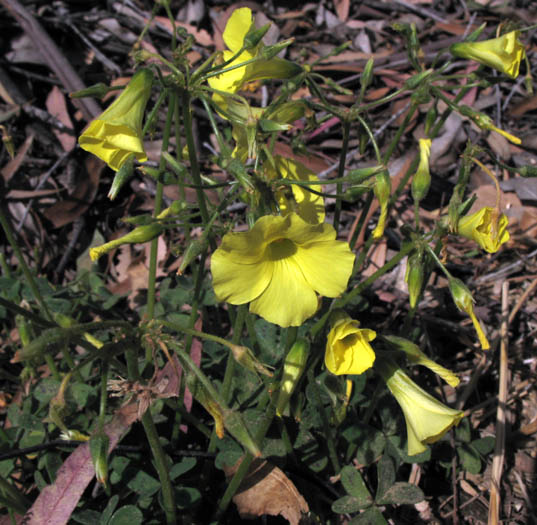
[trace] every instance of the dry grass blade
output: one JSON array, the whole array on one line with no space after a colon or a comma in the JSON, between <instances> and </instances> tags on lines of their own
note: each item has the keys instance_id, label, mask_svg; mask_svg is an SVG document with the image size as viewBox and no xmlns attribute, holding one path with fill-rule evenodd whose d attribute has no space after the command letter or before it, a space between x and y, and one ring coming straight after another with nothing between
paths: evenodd
<instances>
[{"instance_id":1,"label":"dry grass blade","mask_svg":"<svg viewBox=\"0 0 537 525\"><path fill-rule=\"evenodd\" d=\"M499 522L500 490L505 452L506 420L506 407L508 384L508 311L509 284L508 281L504 281L502 285L502 322L500 332L500 359L498 403L496 421L496 439L492 469L488 521L488 525L497 525Z\"/></svg>"}]
</instances>

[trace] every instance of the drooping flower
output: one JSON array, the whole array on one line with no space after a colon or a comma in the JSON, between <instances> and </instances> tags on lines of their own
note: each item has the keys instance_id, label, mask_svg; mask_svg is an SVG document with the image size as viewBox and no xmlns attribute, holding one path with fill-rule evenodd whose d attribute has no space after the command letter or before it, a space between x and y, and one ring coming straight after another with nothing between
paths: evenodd
<instances>
[{"instance_id":1,"label":"drooping flower","mask_svg":"<svg viewBox=\"0 0 537 525\"><path fill-rule=\"evenodd\" d=\"M471 59L495 69L505 74L514 79L518 76L520 63L525 56L525 48L519 40L520 31L512 31L496 38L478 42L463 42L454 44L449 48L452 54L459 57Z\"/></svg>"},{"instance_id":2,"label":"drooping flower","mask_svg":"<svg viewBox=\"0 0 537 525\"><path fill-rule=\"evenodd\" d=\"M458 233L463 236L476 242L483 249L489 253L494 253L498 251L501 245L509 240L510 236L507 229L508 219L503 213L498 216L496 209L491 207L484 207L474 213L463 217L458 222Z\"/></svg>"},{"instance_id":3,"label":"drooping flower","mask_svg":"<svg viewBox=\"0 0 537 525\"><path fill-rule=\"evenodd\" d=\"M210 87L223 92L236 93L244 83L254 80L273 78L289 78L299 73L302 69L298 65L286 60L275 57L268 59L260 59L250 64L226 71L216 76L212 76L208 80ZM244 7L233 11L228 20L222 36L228 49L223 51L222 56L225 63L230 60L239 52L241 53L224 68L229 68L248 61L258 56L262 49L262 43L249 48L245 45L245 38L254 25L251 9ZM218 103L223 101L221 96ZM240 52L243 47L246 48Z\"/></svg>"},{"instance_id":4,"label":"drooping flower","mask_svg":"<svg viewBox=\"0 0 537 525\"><path fill-rule=\"evenodd\" d=\"M449 408L429 394L410 379L402 369L388 359L378 359L375 366L399 404L405 417L407 431L408 451L409 456L418 454L426 450L426 445L440 440L451 427L458 424L464 415L462 411Z\"/></svg>"},{"instance_id":5,"label":"drooping flower","mask_svg":"<svg viewBox=\"0 0 537 525\"><path fill-rule=\"evenodd\" d=\"M372 366L375 360L375 353L369 342L376 338L376 332L372 330L359 328L359 322L349 317L348 315L342 313L335 316L331 329L327 337L325 356L325 365L329 371L336 375L348 374L359 375Z\"/></svg>"},{"instance_id":6,"label":"drooping flower","mask_svg":"<svg viewBox=\"0 0 537 525\"><path fill-rule=\"evenodd\" d=\"M429 168L429 163L431 144L431 139L419 139L419 144L420 158L417 170L413 177L411 185L411 190L412 196L415 202L418 202L425 197L430 187L431 179Z\"/></svg>"},{"instance_id":7,"label":"drooping flower","mask_svg":"<svg viewBox=\"0 0 537 525\"><path fill-rule=\"evenodd\" d=\"M135 73L129 83L118 97L100 116L91 122L78 139L81 148L99 157L110 166L113 170L118 171L126 160L133 154L140 163L147 160L142 140L142 125L145 108L151 93L153 74L149 69L141 69Z\"/></svg>"},{"instance_id":8,"label":"drooping flower","mask_svg":"<svg viewBox=\"0 0 537 525\"><path fill-rule=\"evenodd\" d=\"M310 188L315 191L321 192L322 188L320 184L316 184L305 187L299 185L293 184L277 191L275 195L282 215L286 215L291 212L295 212L305 221L312 224L317 224L324 221L325 213L323 197L307 190ZM320 182L317 176L303 164L298 161L280 156L274 156L274 166L269 162L265 162L265 169L269 179L284 178L297 181L308 182Z\"/></svg>"},{"instance_id":9,"label":"drooping flower","mask_svg":"<svg viewBox=\"0 0 537 525\"><path fill-rule=\"evenodd\" d=\"M258 219L250 231L245 232L229 233L224 236L221 246L212 254L211 265L214 291L218 299L236 305L250 303L250 311L282 327L299 326L317 310L318 304L316 292L326 297L336 297L344 291L351 274L355 257L346 242L336 240L336 232L330 224L311 225L307 223L294 212L284 217L268 215Z\"/></svg>"}]
</instances>

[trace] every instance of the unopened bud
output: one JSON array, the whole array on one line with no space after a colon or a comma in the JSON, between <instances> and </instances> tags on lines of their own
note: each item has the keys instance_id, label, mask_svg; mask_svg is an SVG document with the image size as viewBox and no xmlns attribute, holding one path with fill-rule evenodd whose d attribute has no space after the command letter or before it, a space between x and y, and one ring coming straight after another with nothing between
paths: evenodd
<instances>
[{"instance_id":1,"label":"unopened bud","mask_svg":"<svg viewBox=\"0 0 537 525\"><path fill-rule=\"evenodd\" d=\"M150 241L159 235L165 229L164 226L158 223L152 223L154 224L136 227L133 231L118 239L109 242L97 247L90 248L90 257L93 262L103 255L124 244L133 244L144 243Z\"/></svg>"},{"instance_id":2,"label":"unopened bud","mask_svg":"<svg viewBox=\"0 0 537 525\"><path fill-rule=\"evenodd\" d=\"M119 192L120 190L131 177L133 175L134 167L135 154L133 152L122 165L115 175L113 180L112 185L109 191L108 196L110 200L114 200Z\"/></svg>"},{"instance_id":3,"label":"unopened bud","mask_svg":"<svg viewBox=\"0 0 537 525\"><path fill-rule=\"evenodd\" d=\"M91 437L89 443L90 452L92 461L96 476L97 481L105 486L106 486L108 478L108 451L110 442L109 438L103 430L101 430Z\"/></svg>"},{"instance_id":4,"label":"unopened bud","mask_svg":"<svg viewBox=\"0 0 537 525\"><path fill-rule=\"evenodd\" d=\"M409 299L410 307L415 309L422 290L424 279L424 267L423 254L418 251L413 254L408 258L405 276L405 280L408 287Z\"/></svg>"},{"instance_id":5,"label":"unopened bud","mask_svg":"<svg viewBox=\"0 0 537 525\"><path fill-rule=\"evenodd\" d=\"M109 92L116 89L110 87L103 83L98 83L86 88L68 94L70 98L82 98L89 97L102 98Z\"/></svg>"},{"instance_id":6,"label":"unopened bud","mask_svg":"<svg viewBox=\"0 0 537 525\"><path fill-rule=\"evenodd\" d=\"M253 25L244 38L243 45L246 50L250 50L256 47L265 35L269 30L272 25L269 23L264 26L260 28L257 28Z\"/></svg>"},{"instance_id":7,"label":"unopened bud","mask_svg":"<svg viewBox=\"0 0 537 525\"><path fill-rule=\"evenodd\" d=\"M431 182L431 178L429 168L429 162L431 143L431 139L419 139L420 160L417 170L413 177L411 185L411 190L412 196L415 202L418 202L425 197L429 189Z\"/></svg>"},{"instance_id":8,"label":"unopened bud","mask_svg":"<svg viewBox=\"0 0 537 525\"><path fill-rule=\"evenodd\" d=\"M276 404L276 414L281 417L304 371L309 353L309 344L307 340L303 339L299 339L294 344L289 351L285 359L283 371L283 375L279 390L278 398Z\"/></svg>"}]
</instances>

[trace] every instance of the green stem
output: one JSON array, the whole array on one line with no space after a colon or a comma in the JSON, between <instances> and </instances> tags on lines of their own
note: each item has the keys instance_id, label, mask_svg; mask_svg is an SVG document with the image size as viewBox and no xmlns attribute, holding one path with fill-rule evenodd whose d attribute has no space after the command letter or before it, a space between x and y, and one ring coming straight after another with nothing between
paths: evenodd
<instances>
[{"instance_id":1,"label":"green stem","mask_svg":"<svg viewBox=\"0 0 537 525\"><path fill-rule=\"evenodd\" d=\"M182 98L183 120L186 139L191 168L192 179L197 186L201 186L202 184L198 159L192 129L192 118L190 100L190 93L186 90L182 90ZM204 191L196 187L197 200L204 227L209 220Z\"/></svg>"},{"instance_id":2,"label":"green stem","mask_svg":"<svg viewBox=\"0 0 537 525\"><path fill-rule=\"evenodd\" d=\"M161 485L162 495L162 503L166 518L167 525L175 525L177 521L175 500L174 493L169 474L169 466L155 425L149 408L144 414L141 419L142 424L151 449L155 465ZM134 346L126 352L127 363L130 381L136 381L140 379L137 360L136 350Z\"/></svg>"},{"instance_id":3,"label":"green stem","mask_svg":"<svg viewBox=\"0 0 537 525\"><path fill-rule=\"evenodd\" d=\"M219 503L215 519L218 520L224 514L247 472L254 458L251 453L246 453L239 467L235 473ZM264 417L261 421L254 436L255 442L261 444L275 416L275 406L272 399Z\"/></svg>"},{"instance_id":4,"label":"green stem","mask_svg":"<svg viewBox=\"0 0 537 525\"><path fill-rule=\"evenodd\" d=\"M348 120L344 120L343 125L343 138L339 161L338 172L338 178L342 178L344 174L349 141L350 123ZM337 235L339 225L342 203L342 199L336 199L333 223ZM336 183L336 193L341 195L343 186L341 182Z\"/></svg>"},{"instance_id":5,"label":"green stem","mask_svg":"<svg viewBox=\"0 0 537 525\"><path fill-rule=\"evenodd\" d=\"M409 110L402 124L397 131L395 135L389 145L384 155L383 160L383 164L386 165L391 157L402 136L405 132L408 125L417 108L417 104L411 102Z\"/></svg>"},{"instance_id":6,"label":"green stem","mask_svg":"<svg viewBox=\"0 0 537 525\"><path fill-rule=\"evenodd\" d=\"M151 245L149 265L148 278L147 306L146 313L147 319L152 319L154 316L156 289L156 281L158 237L151 241ZM163 136L161 152L164 152L168 150L176 101L176 94L172 91L169 97L169 104ZM154 211L155 218L161 212L163 197L163 184L159 181L157 181ZM159 173L163 172L166 166L166 162L165 158L161 156L159 166ZM152 358L151 351L148 347L146 351L146 362L149 363Z\"/></svg>"},{"instance_id":7,"label":"green stem","mask_svg":"<svg viewBox=\"0 0 537 525\"><path fill-rule=\"evenodd\" d=\"M8 219L4 212L3 206L0 205L0 224L2 225L8 241L12 248L17 258L25 276L27 282L35 298L47 319L53 321L52 315L40 292L36 282L28 266L16 241Z\"/></svg>"},{"instance_id":8,"label":"green stem","mask_svg":"<svg viewBox=\"0 0 537 525\"><path fill-rule=\"evenodd\" d=\"M337 476L341 469L338 458L332 430L330 426L327 413L324 405L322 402L319 390L319 387L314 376L313 368L308 369L308 379L311 386L313 395L320 414L324 429L324 435L328 451L328 455L334 471Z\"/></svg>"}]
</instances>

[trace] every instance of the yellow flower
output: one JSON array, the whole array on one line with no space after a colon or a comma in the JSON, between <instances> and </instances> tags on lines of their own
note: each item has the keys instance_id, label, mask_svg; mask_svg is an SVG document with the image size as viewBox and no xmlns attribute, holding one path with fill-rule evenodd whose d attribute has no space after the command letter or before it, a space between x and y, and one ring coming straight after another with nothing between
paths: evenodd
<instances>
[{"instance_id":1,"label":"yellow flower","mask_svg":"<svg viewBox=\"0 0 537 525\"><path fill-rule=\"evenodd\" d=\"M425 451L426 445L438 441L453 426L458 424L464 415L462 411L449 408L421 388L406 375L401 368L397 367L394 363L384 359L380 360L375 366L385 381L389 389L399 404L405 417L407 431L408 449L408 456L415 455Z\"/></svg>"},{"instance_id":2,"label":"yellow flower","mask_svg":"<svg viewBox=\"0 0 537 525\"><path fill-rule=\"evenodd\" d=\"M489 253L494 253L498 251L501 245L509 240L510 236L507 229L508 219L503 213L498 217L496 209L491 207L482 207L479 211L461 218L458 223L458 233L463 236L476 242L482 248Z\"/></svg>"},{"instance_id":3,"label":"yellow flower","mask_svg":"<svg viewBox=\"0 0 537 525\"><path fill-rule=\"evenodd\" d=\"M209 87L217 90L230 93L236 93L245 82L270 78L289 78L303 71L301 67L289 61L275 57L268 59L260 59L248 65L229 70L219 75L208 78ZM222 36L228 49L223 51L223 59L225 63L235 56L243 47L245 43L245 38L253 26L253 21L251 9L245 7L234 10L229 18ZM224 67L229 68L257 57L261 51L263 44L261 43L252 48L244 50L229 64ZM216 103L222 103L221 96Z\"/></svg>"},{"instance_id":4,"label":"yellow flower","mask_svg":"<svg viewBox=\"0 0 537 525\"><path fill-rule=\"evenodd\" d=\"M520 31L512 31L494 39L477 42L464 42L455 44L451 46L450 50L452 54L459 57L471 59L495 69L505 74L514 79L518 76L520 63L525 56L525 48L519 40Z\"/></svg>"},{"instance_id":5,"label":"yellow flower","mask_svg":"<svg viewBox=\"0 0 537 525\"><path fill-rule=\"evenodd\" d=\"M250 231L225 234L221 245L214 253L211 260L214 290L218 299L237 305L250 302L250 311L282 327L299 326L317 311L318 303L316 293L329 297L336 297L344 291L351 274L355 257L346 242L337 241L335 229L329 224L311 225L302 220L296 213L291 213L285 217L268 215L258 219Z\"/></svg>"},{"instance_id":6,"label":"yellow flower","mask_svg":"<svg viewBox=\"0 0 537 525\"><path fill-rule=\"evenodd\" d=\"M81 148L99 157L110 166L113 170L118 171L124 162L133 154L139 162L145 162L147 158L142 141L142 124L145 107L150 96L153 74L149 69L142 69L135 73L130 82L116 99L97 119L93 120L78 139Z\"/></svg>"},{"instance_id":7,"label":"yellow flower","mask_svg":"<svg viewBox=\"0 0 537 525\"><path fill-rule=\"evenodd\" d=\"M431 144L431 139L419 139L420 160L417 170L413 177L411 187L411 191L414 201L419 201L426 196L430 186L431 180L429 168L429 163Z\"/></svg>"},{"instance_id":8,"label":"yellow flower","mask_svg":"<svg viewBox=\"0 0 537 525\"><path fill-rule=\"evenodd\" d=\"M327 341L325 353L325 365L329 371L336 375L348 374L359 375L372 366L375 360L375 353L369 342L376 338L376 332L372 330L359 328L359 322L344 314L335 320L327 337Z\"/></svg>"},{"instance_id":9,"label":"yellow flower","mask_svg":"<svg viewBox=\"0 0 537 525\"><path fill-rule=\"evenodd\" d=\"M282 215L286 215L294 211L305 221L312 224L317 224L324 221L325 214L323 197L308 191L307 187L318 192L322 192L322 188L320 184L310 185L305 187L294 184L291 186L286 186L276 192L276 198ZM298 161L279 156L274 156L274 166L269 162L265 163L266 172L269 179L285 178L292 180L307 182L320 182L317 176L304 165Z\"/></svg>"}]
</instances>

